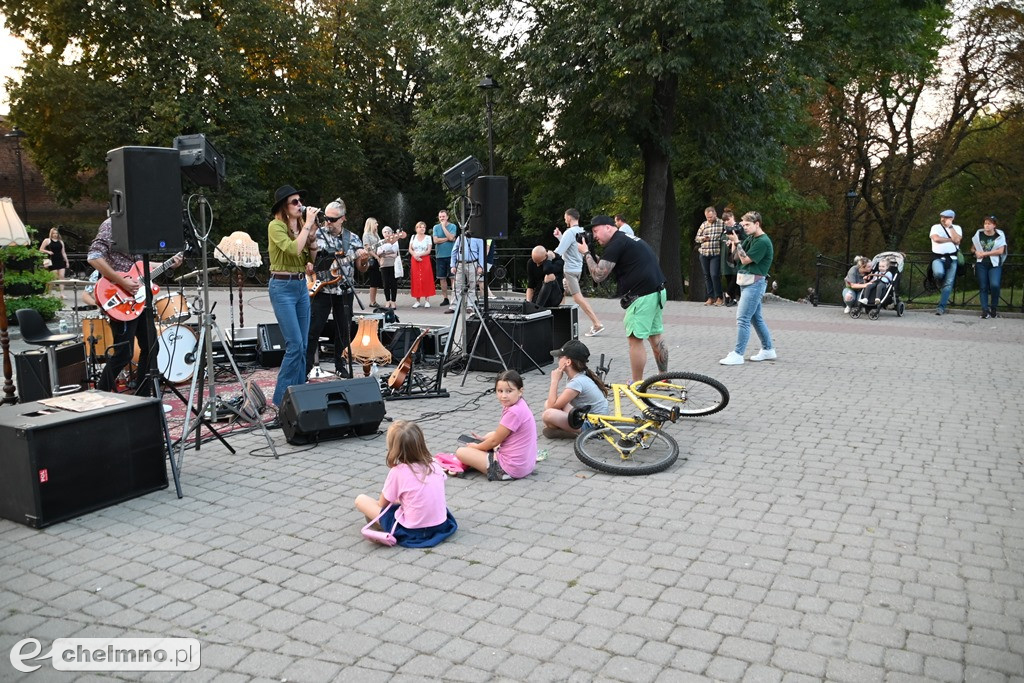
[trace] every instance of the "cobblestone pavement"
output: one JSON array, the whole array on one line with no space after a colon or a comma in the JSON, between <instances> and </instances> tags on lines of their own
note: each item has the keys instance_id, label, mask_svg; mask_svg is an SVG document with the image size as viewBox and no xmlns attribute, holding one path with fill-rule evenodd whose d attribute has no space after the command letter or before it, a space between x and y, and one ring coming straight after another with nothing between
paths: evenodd
<instances>
[{"instance_id":1,"label":"cobblestone pavement","mask_svg":"<svg viewBox=\"0 0 1024 683\"><path fill-rule=\"evenodd\" d=\"M230 681L526 680L977 681L1024 680L1024 535L1021 418L1024 320L913 312L852 321L838 310L776 301L765 306L779 360L726 368L716 363L735 343L734 310L671 301L665 310L672 368L706 373L726 383L733 397L725 412L668 426L683 454L668 471L645 477L618 477L591 471L574 456L571 441L540 439L551 454L526 481L491 483L477 474L447 481L447 499L461 527L452 539L431 550L379 547L362 540L352 500L360 492L377 495L385 477L384 437L335 440L311 448L290 446L274 431L281 459L269 459L263 435L231 435L235 456L215 442L185 456L182 500L170 488L38 531L0 519L0 680L19 679L7 656L15 642L32 636L47 650L55 637L193 637L202 642L202 667L179 679ZM452 398L388 402L389 418L420 419L432 451L452 450L458 432L493 428L500 411L486 375L471 372L464 388L454 376L445 381ZM624 381L629 367L617 301L597 301L608 330L585 343L613 359L611 380ZM550 380L535 372L525 374L527 400L538 415ZM260 293L246 293L246 322L272 320L269 304ZM402 322L446 322L442 309L413 310L403 305ZM47 664L23 680L73 680ZM172 674L121 674L123 678L170 681Z\"/></svg>"}]
</instances>

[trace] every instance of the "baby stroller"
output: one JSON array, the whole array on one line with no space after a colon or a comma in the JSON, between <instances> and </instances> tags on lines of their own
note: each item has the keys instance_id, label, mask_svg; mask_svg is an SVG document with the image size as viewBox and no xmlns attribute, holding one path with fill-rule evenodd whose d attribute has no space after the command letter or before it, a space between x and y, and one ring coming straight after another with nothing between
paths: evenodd
<instances>
[{"instance_id":1,"label":"baby stroller","mask_svg":"<svg viewBox=\"0 0 1024 683\"><path fill-rule=\"evenodd\" d=\"M893 309L899 317L903 317L905 310L905 305L899 296L899 285L905 262L904 254L897 252L883 252L873 257L871 262L872 268L871 272L876 278L877 284L861 290L862 298L851 306L850 317L859 318L863 310L868 310L868 317L872 320L877 320L882 309ZM879 267L882 261L887 265L887 271Z\"/></svg>"}]
</instances>

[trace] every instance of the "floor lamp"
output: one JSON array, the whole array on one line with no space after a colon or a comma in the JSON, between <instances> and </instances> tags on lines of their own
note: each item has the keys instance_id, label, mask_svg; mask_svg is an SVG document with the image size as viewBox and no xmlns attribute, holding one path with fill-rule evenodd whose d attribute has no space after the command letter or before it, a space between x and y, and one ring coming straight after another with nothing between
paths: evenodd
<instances>
[{"instance_id":1,"label":"floor lamp","mask_svg":"<svg viewBox=\"0 0 1024 683\"><path fill-rule=\"evenodd\" d=\"M3 380L3 393L0 399L0 405L16 403L15 390L12 378L13 374L9 348L8 319L6 304L4 296L4 266L3 249L12 244L26 246L31 244L26 228L14 208L12 199L8 197L0 198L0 347L2 347Z\"/></svg>"}]
</instances>

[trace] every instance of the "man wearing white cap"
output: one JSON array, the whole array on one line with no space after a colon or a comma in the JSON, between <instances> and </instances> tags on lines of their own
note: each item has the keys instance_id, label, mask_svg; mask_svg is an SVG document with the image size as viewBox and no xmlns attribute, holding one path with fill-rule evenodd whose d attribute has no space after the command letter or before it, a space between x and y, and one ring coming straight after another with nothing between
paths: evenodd
<instances>
[{"instance_id":1,"label":"man wearing white cap","mask_svg":"<svg viewBox=\"0 0 1024 683\"><path fill-rule=\"evenodd\" d=\"M953 223L955 212L951 210L945 210L940 213L940 222L932 226L930 236L932 252L936 255L932 262L931 267L934 280L942 282L940 298L935 314L944 315L950 297L955 279L958 264L957 255L963 232L961 227Z\"/></svg>"}]
</instances>

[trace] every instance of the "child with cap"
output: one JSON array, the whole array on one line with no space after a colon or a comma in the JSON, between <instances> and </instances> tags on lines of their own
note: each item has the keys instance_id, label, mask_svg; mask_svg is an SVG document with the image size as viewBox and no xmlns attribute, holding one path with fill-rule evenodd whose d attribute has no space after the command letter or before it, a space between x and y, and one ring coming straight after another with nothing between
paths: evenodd
<instances>
[{"instance_id":1,"label":"child with cap","mask_svg":"<svg viewBox=\"0 0 1024 683\"><path fill-rule=\"evenodd\" d=\"M561 348L551 351L552 356L557 357L557 366L551 373L551 380L542 420L544 425L543 434L549 438L573 438L582 430L570 427L568 421L569 413L575 408L589 406L589 411L598 414L608 414L607 387L587 366L590 354L588 347L579 340L569 340ZM565 388L559 393L558 388L563 375L568 378Z\"/></svg>"}]
</instances>

